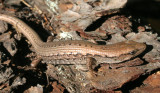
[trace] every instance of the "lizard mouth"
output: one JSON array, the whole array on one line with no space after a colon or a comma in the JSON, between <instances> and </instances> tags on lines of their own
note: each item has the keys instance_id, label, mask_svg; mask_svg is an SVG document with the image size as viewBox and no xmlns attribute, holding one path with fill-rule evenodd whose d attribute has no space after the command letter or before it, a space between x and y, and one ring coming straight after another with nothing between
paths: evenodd
<instances>
[{"instance_id":1,"label":"lizard mouth","mask_svg":"<svg viewBox=\"0 0 160 93\"><path fill-rule=\"evenodd\" d=\"M120 55L119 57L115 57L115 59L123 62L134 58L143 52L146 48L141 48L143 49L138 49L131 52L127 54Z\"/></svg>"}]
</instances>

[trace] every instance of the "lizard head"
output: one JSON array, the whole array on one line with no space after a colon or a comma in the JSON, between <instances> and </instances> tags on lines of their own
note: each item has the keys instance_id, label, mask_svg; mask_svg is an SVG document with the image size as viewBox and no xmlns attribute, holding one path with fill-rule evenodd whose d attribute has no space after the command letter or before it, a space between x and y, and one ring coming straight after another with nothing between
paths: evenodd
<instances>
[{"instance_id":1,"label":"lizard head","mask_svg":"<svg viewBox=\"0 0 160 93\"><path fill-rule=\"evenodd\" d=\"M121 46L120 44L119 47L121 50L119 50L119 55L118 59L121 60L128 60L134 57L135 57L143 52L146 48L146 44L137 42L131 40L129 41L121 42Z\"/></svg>"}]
</instances>

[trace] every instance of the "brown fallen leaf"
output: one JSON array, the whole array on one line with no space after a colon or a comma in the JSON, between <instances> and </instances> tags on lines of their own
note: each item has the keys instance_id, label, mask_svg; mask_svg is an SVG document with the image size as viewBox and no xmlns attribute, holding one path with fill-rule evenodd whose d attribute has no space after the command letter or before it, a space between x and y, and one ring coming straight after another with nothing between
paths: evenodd
<instances>
[{"instance_id":1,"label":"brown fallen leaf","mask_svg":"<svg viewBox=\"0 0 160 93\"><path fill-rule=\"evenodd\" d=\"M64 89L66 89L59 84L58 85L56 81L52 83L52 85L53 89L51 93L64 93Z\"/></svg>"}]
</instances>

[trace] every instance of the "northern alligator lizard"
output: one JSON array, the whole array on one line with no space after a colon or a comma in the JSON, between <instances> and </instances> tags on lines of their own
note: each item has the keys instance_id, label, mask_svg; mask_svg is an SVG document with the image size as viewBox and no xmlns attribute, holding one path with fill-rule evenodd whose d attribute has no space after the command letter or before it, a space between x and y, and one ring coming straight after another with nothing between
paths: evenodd
<instances>
[{"instance_id":1,"label":"northern alligator lizard","mask_svg":"<svg viewBox=\"0 0 160 93\"><path fill-rule=\"evenodd\" d=\"M86 61L83 61L88 57L92 57L96 59L98 63L118 63L123 62L126 60L128 60L140 54L145 50L146 46L145 44L136 42L131 40L129 41L125 41L114 44L106 45L99 45L86 41L77 40L63 41L44 42L43 42L34 30L29 27L29 26L19 19L8 15L0 14L0 20L6 21L7 22L11 24L15 27L30 41L34 48L36 53L41 56L44 60L48 60L46 62L53 64L86 64Z\"/></svg>"}]
</instances>

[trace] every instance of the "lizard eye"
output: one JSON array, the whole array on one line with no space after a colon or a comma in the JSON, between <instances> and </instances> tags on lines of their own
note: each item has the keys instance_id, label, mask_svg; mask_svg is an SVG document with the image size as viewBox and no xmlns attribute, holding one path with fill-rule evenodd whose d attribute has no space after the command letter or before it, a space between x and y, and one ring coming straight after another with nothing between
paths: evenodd
<instances>
[{"instance_id":1,"label":"lizard eye","mask_svg":"<svg viewBox=\"0 0 160 93\"><path fill-rule=\"evenodd\" d=\"M132 55L136 53L136 51L131 51L130 54Z\"/></svg>"}]
</instances>

